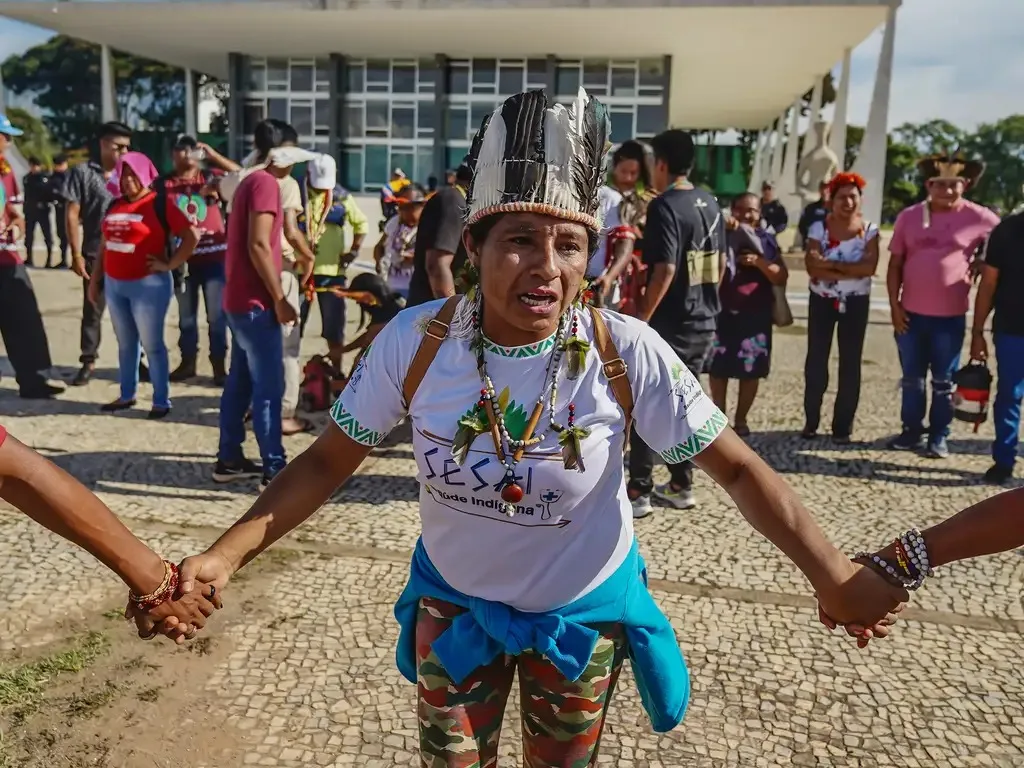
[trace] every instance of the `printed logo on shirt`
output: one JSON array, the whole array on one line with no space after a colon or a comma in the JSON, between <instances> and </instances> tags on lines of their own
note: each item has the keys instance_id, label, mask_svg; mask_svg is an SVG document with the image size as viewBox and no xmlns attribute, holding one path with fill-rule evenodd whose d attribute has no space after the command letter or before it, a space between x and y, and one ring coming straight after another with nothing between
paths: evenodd
<instances>
[{"instance_id":1,"label":"printed logo on shirt","mask_svg":"<svg viewBox=\"0 0 1024 768\"><path fill-rule=\"evenodd\" d=\"M516 507L516 515L510 518L500 511L501 500L499 496L481 496L449 488L445 489L431 484L424 485L425 489L435 502L447 508L460 513L524 527L552 527L563 528L569 525L572 521L554 513L554 508L565 493L560 490L542 489L535 500L530 499L531 490L529 479L524 487L525 493L523 500ZM524 517L532 519L525 522ZM532 472L528 473L532 480Z\"/></svg>"},{"instance_id":2,"label":"printed logo on shirt","mask_svg":"<svg viewBox=\"0 0 1024 768\"><path fill-rule=\"evenodd\" d=\"M680 416L685 417L688 408L706 395L695 376L691 375L682 364L677 363L672 366L671 371L673 382L672 392L680 401L681 409Z\"/></svg>"},{"instance_id":3,"label":"printed logo on shirt","mask_svg":"<svg viewBox=\"0 0 1024 768\"><path fill-rule=\"evenodd\" d=\"M346 384L346 388L350 390L354 394L365 372L366 363L372 348L372 344L367 346L366 350L360 359Z\"/></svg>"},{"instance_id":4,"label":"printed logo on shirt","mask_svg":"<svg viewBox=\"0 0 1024 768\"><path fill-rule=\"evenodd\" d=\"M199 195L194 195L178 194L175 198L174 203L192 225L196 226L206 221L208 213L208 207L206 201Z\"/></svg>"}]
</instances>

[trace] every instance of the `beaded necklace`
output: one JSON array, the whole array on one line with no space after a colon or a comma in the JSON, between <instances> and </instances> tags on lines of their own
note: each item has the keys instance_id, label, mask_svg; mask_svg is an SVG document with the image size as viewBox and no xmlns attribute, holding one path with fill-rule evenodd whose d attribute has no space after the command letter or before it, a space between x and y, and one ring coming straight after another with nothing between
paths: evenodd
<instances>
[{"instance_id":1,"label":"beaded necklace","mask_svg":"<svg viewBox=\"0 0 1024 768\"><path fill-rule=\"evenodd\" d=\"M476 437L486 432L491 433L496 455L506 471L493 489L501 495L500 511L510 517L515 516L517 503L522 500L524 493L516 468L528 447L539 444L546 438L547 434L533 435L547 406L550 430L558 435L564 466L567 470L585 471L581 449L581 442L591 431L575 425L575 404L570 402L565 426L556 422L557 382L563 356L569 359L567 377L575 380L583 369L590 344L578 337L578 320L575 302L560 318L553 347L545 369L544 384L520 438L513 438L506 425L505 411L508 404L504 390L500 397L487 371L484 338L480 323L482 298L478 291L472 313L473 338L470 347L476 353L478 373L482 384L479 401L460 419L451 451L454 460L460 465L466 460L471 445Z\"/></svg>"}]
</instances>

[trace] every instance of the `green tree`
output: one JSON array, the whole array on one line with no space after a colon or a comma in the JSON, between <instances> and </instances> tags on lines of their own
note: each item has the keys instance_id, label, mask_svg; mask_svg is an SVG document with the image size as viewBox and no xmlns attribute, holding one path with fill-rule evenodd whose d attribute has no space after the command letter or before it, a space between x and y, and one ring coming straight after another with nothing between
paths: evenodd
<instances>
[{"instance_id":1,"label":"green tree","mask_svg":"<svg viewBox=\"0 0 1024 768\"><path fill-rule=\"evenodd\" d=\"M971 198L982 204L998 208L1005 213L1013 210L1024 203L1024 127L1024 115L1012 115L990 124L983 124L965 139L964 150L968 155L979 158L986 163L986 171L971 191Z\"/></svg>"},{"instance_id":2,"label":"green tree","mask_svg":"<svg viewBox=\"0 0 1024 768\"><path fill-rule=\"evenodd\" d=\"M916 124L905 123L892 131L897 141L914 147L920 155L955 152L963 146L967 138L966 132L946 120L934 119L921 124Z\"/></svg>"},{"instance_id":3,"label":"green tree","mask_svg":"<svg viewBox=\"0 0 1024 768\"><path fill-rule=\"evenodd\" d=\"M25 158L35 157L48 164L52 162L53 156L60 151L42 120L21 108L13 107L6 112L13 125L24 132L22 136L14 138L15 144Z\"/></svg>"}]
</instances>

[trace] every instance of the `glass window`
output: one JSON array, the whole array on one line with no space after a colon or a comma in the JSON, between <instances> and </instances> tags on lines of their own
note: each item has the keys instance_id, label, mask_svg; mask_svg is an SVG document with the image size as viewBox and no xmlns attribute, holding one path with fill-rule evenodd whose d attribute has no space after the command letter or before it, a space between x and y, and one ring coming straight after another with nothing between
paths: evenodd
<instances>
[{"instance_id":1,"label":"glass window","mask_svg":"<svg viewBox=\"0 0 1024 768\"><path fill-rule=\"evenodd\" d=\"M497 61L494 59L478 59L473 59L472 66L472 84L474 93L494 93L496 88L497 66Z\"/></svg>"},{"instance_id":2,"label":"glass window","mask_svg":"<svg viewBox=\"0 0 1024 768\"><path fill-rule=\"evenodd\" d=\"M316 61L316 91L327 92L330 90L331 73L331 63L330 59L321 59Z\"/></svg>"},{"instance_id":3,"label":"glass window","mask_svg":"<svg viewBox=\"0 0 1024 768\"><path fill-rule=\"evenodd\" d=\"M390 120L389 113L389 102L385 101L367 101L365 107L365 136L388 137Z\"/></svg>"},{"instance_id":4,"label":"glass window","mask_svg":"<svg viewBox=\"0 0 1024 768\"><path fill-rule=\"evenodd\" d=\"M440 71L437 61L433 59L421 59L418 63L418 84L419 92L426 93L434 93L436 85L436 78Z\"/></svg>"},{"instance_id":5,"label":"glass window","mask_svg":"<svg viewBox=\"0 0 1024 768\"><path fill-rule=\"evenodd\" d=\"M729 146L720 148L723 157L722 166L724 173L730 174L734 172L735 168L735 147Z\"/></svg>"},{"instance_id":6,"label":"glass window","mask_svg":"<svg viewBox=\"0 0 1024 768\"><path fill-rule=\"evenodd\" d=\"M288 61L285 59L268 59L266 70L267 90L288 90L289 85L288 68Z\"/></svg>"},{"instance_id":7,"label":"glass window","mask_svg":"<svg viewBox=\"0 0 1024 768\"><path fill-rule=\"evenodd\" d=\"M511 65L502 64L499 68L498 78L498 93L504 95L512 95L521 92L524 88L524 69L521 64Z\"/></svg>"},{"instance_id":8,"label":"glass window","mask_svg":"<svg viewBox=\"0 0 1024 768\"><path fill-rule=\"evenodd\" d=\"M611 96L622 97L636 97L636 73L634 69L630 68L613 68L611 74Z\"/></svg>"},{"instance_id":9,"label":"glass window","mask_svg":"<svg viewBox=\"0 0 1024 768\"><path fill-rule=\"evenodd\" d=\"M383 183L390 179L390 174L393 169L400 169L405 173L410 176L412 180L417 182L422 181L416 175L414 152L413 148L391 148L390 161L388 169L388 177Z\"/></svg>"},{"instance_id":10,"label":"glass window","mask_svg":"<svg viewBox=\"0 0 1024 768\"><path fill-rule=\"evenodd\" d=\"M391 130L390 137L397 138L409 139L415 137L416 123L416 111L415 106L399 106L393 105L391 112Z\"/></svg>"},{"instance_id":11,"label":"glass window","mask_svg":"<svg viewBox=\"0 0 1024 768\"><path fill-rule=\"evenodd\" d=\"M469 150L469 146L465 145L460 145L456 146L448 145L445 151L446 165L446 169L456 169L462 161Z\"/></svg>"},{"instance_id":12,"label":"glass window","mask_svg":"<svg viewBox=\"0 0 1024 768\"><path fill-rule=\"evenodd\" d=\"M578 64L564 65L560 64L557 70L556 77L556 90L558 95L575 95L579 89L580 83L580 72Z\"/></svg>"},{"instance_id":13,"label":"glass window","mask_svg":"<svg viewBox=\"0 0 1024 768\"><path fill-rule=\"evenodd\" d=\"M632 110L626 111L618 111L614 110L610 112L611 134L611 142L618 143L631 139L634 135L633 126L633 114Z\"/></svg>"},{"instance_id":14,"label":"glass window","mask_svg":"<svg viewBox=\"0 0 1024 768\"><path fill-rule=\"evenodd\" d=\"M392 71L392 93L416 93L416 87L417 69L415 65L395 65Z\"/></svg>"},{"instance_id":15,"label":"glass window","mask_svg":"<svg viewBox=\"0 0 1024 768\"><path fill-rule=\"evenodd\" d=\"M247 89L250 91L266 91L266 78L267 74L265 64L261 63L257 64L250 63L248 70L248 76Z\"/></svg>"},{"instance_id":16,"label":"glass window","mask_svg":"<svg viewBox=\"0 0 1024 768\"><path fill-rule=\"evenodd\" d=\"M352 191L362 191L363 187L363 149L360 147L344 147L342 154L342 173L341 178L345 187Z\"/></svg>"},{"instance_id":17,"label":"glass window","mask_svg":"<svg viewBox=\"0 0 1024 768\"><path fill-rule=\"evenodd\" d=\"M638 135L645 136L652 136L662 131L667 127L664 123L664 108L660 105L639 105L637 108L637 118L636 131Z\"/></svg>"},{"instance_id":18,"label":"glass window","mask_svg":"<svg viewBox=\"0 0 1024 768\"><path fill-rule=\"evenodd\" d=\"M639 61L639 84L642 86L663 86L664 68L662 59L643 59Z\"/></svg>"},{"instance_id":19,"label":"glass window","mask_svg":"<svg viewBox=\"0 0 1024 768\"><path fill-rule=\"evenodd\" d=\"M452 64L448 70L448 83L449 93L456 94L469 94L469 68L464 64Z\"/></svg>"},{"instance_id":20,"label":"glass window","mask_svg":"<svg viewBox=\"0 0 1024 768\"><path fill-rule=\"evenodd\" d=\"M305 101L293 101L291 105L291 117L290 121L297 133L301 136L313 135L313 106L311 102Z\"/></svg>"},{"instance_id":21,"label":"glass window","mask_svg":"<svg viewBox=\"0 0 1024 768\"><path fill-rule=\"evenodd\" d=\"M531 89L547 87L547 59L529 59L527 62L527 88Z\"/></svg>"},{"instance_id":22,"label":"glass window","mask_svg":"<svg viewBox=\"0 0 1024 768\"><path fill-rule=\"evenodd\" d=\"M290 89L294 92L310 92L314 90L315 71L313 66L309 64L298 64L292 63L290 70Z\"/></svg>"},{"instance_id":23,"label":"glass window","mask_svg":"<svg viewBox=\"0 0 1024 768\"><path fill-rule=\"evenodd\" d=\"M495 104L488 102L476 102L471 105L471 110L469 130L466 138L471 140L482 125L483 120L495 111ZM455 136L451 138L459 138Z\"/></svg>"},{"instance_id":24,"label":"glass window","mask_svg":"<svg viewBox=\"0 0 1024 768\"><path fill-rule=\"evenodd\" d=\"M384 145L366 145L364 149L365 167L364 186L382 186L390 180L390 170L388 164L388 147Z\"/></svg>"},{"instance_id":25,"label":"glass window","mask_svg":"<svg viewBox=\"0 0 1024 768\"><path fill-rule=\"evenodd\" d=\"M450 106L446 115L447 135L450 139L461 140L466 140L468 133L468 109L464 106Z\"/></svg>"},{"instance_id":26,"label":"glass window","mask_svg":"<svg viewBox=\"0 0 1024 768\"><path fill-rule=\"evenodd\" d=\"M360 103L346 102L343 106L343 130L345 138L354 137L364 137L364 105Z\"/></svg>"},{"instance_id":27,"label":"glass window","mask_svg":"<svg viewBox=\"0 0 1024 768\"><path fill-rule=\"evenodd\" d=\"M376 92L387 92L390 87L390 61L386 60L368 60L366 64L366 90Z\"/></svg>"},{"instance_id":28,"label":"glass window","mask_svg":"<svg viewBox=\"0 0 1024 768\"><path fill-rule=\"evenodd\" d=\"M345 67L346 71L346 90L350 93L363 93L365 89L364 81L365 77L365 65L359 61L359 63L349 64Z\"/></svg>"},{"instance_id":29,"label":"glass window","mask_svg":"<svg viewBox=\"0 0 1024 768\"><path fill-rule=\"evenodd\" d=\"M288 101L284 98L273 98L268 100L268 117L288 122L289 121L288 106Z\"/></svg>"},{"instance_id":30,"label":"glass window","mask_svg":"<svg viewBox=\"0 0 1024 768\"><path fill-rule=\"evenodd\" d=\"M265 102L262 100L247 100L243 106L243 133L248 136L253 134L258 123L265 119Z\"/></svg>"},{"instance_id":31,"label":"glass window","mask_svg":"<svg viewBox=\"0 0 1024 768\"><path fill-rule=\"evenodd\" d=\"M318 99L314 102L315 116L315 127L317 132L330 130L331 120L330 100L326 99Z\"/></svg>"},{"instance_id":32,"label":"glass window","mask_svg":"<svg viewBox=\"0 0 1024 768\"><path fill-rule=\"evenodd\" d=\"M416 151L416 161L415 178L419 180L426 185L431 175L440 175L434 165L434 155L432 147L419 147Z\"/></svg>"},{"instance_id":33,"label":"glass window","mask_svg":"<svg viewBox=\"0 0 1024 768\"><path fill-rule=\"evenodd\" d=\"M435 128L436 108L433 102L424 101L419 103L418 112L417 130L419 135L428 137L433 135Z\"/></svg>"},{"instance_id":34,"label":"glass window","mask_svg":"<svg viewBox=\"0 0 1024 768\"><path fill-rule=\"evenodd\" d=\"M609 68L607 60L585 60L583 64L583 86L591 93L599 96L607 94Z\"/></svg>"}]
</instances>

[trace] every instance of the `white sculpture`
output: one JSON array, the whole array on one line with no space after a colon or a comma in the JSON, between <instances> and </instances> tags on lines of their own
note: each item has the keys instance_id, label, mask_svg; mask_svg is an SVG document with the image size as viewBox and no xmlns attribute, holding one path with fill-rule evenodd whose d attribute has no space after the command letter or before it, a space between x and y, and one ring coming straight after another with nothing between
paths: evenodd
<instances>
[{"instance_id":1,"label":"white sculpture","mask_svg":"<svg viewBox=\"0 0 1024 768\"><path fill-rule=\"evenodd\" d=\"M805 205L815 202L820 198L820 184L831 179L841 166L838 157L827 144L829 125L828 121L818 120L811 125L804 140L812 142L813 149L801 159L797 169L797 192Z\"/></svg>"}]
</instances>

